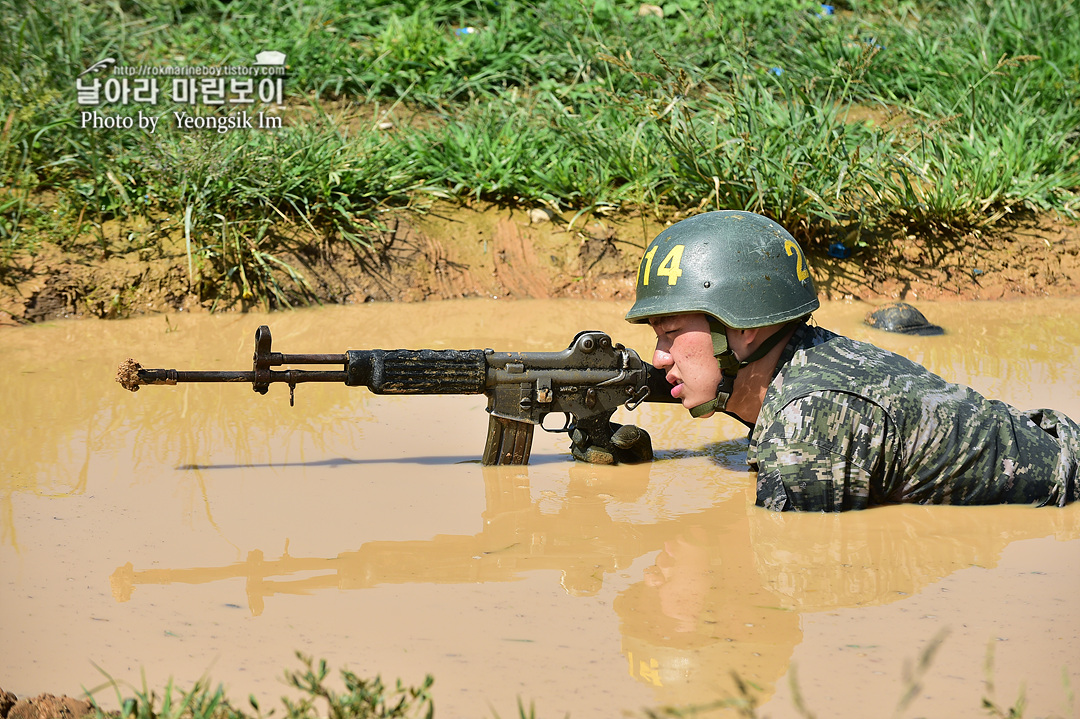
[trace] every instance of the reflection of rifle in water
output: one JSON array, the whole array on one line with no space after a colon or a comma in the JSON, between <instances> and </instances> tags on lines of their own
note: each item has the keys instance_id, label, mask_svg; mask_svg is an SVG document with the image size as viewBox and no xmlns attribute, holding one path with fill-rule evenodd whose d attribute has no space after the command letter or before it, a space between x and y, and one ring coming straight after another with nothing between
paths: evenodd
<instances>
[{"instance_id":1,"label":"reflection of rifle in water","mask_svg":"<svg viewBox=\"0 0 1080 719\"><path fill-rule=\"evenodd\" d=\"M120 365L116 380L134 392L142 385L187 382L251 382L254 390L264 395L272 382L288 383L292 404L296 384L304 382L341 382L348 386L363 386L378 394L485 394L488 398L489 426L482 464L489 465L528 464L535 425L542 425L547 414L563 414L567 418L563 427L549 431L573 433L575 444L587 444L621 461L648 461L653 457L648 435L634 427L620 429L609 420L620 405L632 411L649 395L649 368L633 350L612 342L607 334L597 331L581 331L562 352L495 352L491 350L350 350L343 354L284 354L271 351L271 332L265 324L257 329L252 371L180 371L173 369L144 369L131 358ZM341 365L341 370L271 370L285 364Z\"/></svg>"},{"instance_id":2,"label":"reflection of rifle in water","mask_svg":"<svg viewBox=\"0 0 1080 719\"><path fill-rule=\"evenodd\" d=\"M613 519L605 502L597 501L598 495L615 496L617 502L630 502L640 497L650 481L648 464L623 471L599 488L594 485L592 468L571 468L568 497L556 512L541 511L541 499L530 492L527 473L506 468L485 468L482 472L487 496L480 529L476 534L440 534L424 540L365 541L358 549L327 556L292 556L287 539L284 552L276 558L256 549L248 552L245 558L222 566L136 569L130 562L117 568L109 578L114 599L128 602L139 585L203 584L243 578L249 607L255 617L262 613L267 600L276 595L308 595L323 589L358 590L389 584L464 584L514 581L529 572L558 570L562 587L572 595L594 595L612 572L629 568L641 556L659 549L688 522L716 528L745 522L745 512L725 513L714 509L645 523Z\"/></svg>"}]
</instances>

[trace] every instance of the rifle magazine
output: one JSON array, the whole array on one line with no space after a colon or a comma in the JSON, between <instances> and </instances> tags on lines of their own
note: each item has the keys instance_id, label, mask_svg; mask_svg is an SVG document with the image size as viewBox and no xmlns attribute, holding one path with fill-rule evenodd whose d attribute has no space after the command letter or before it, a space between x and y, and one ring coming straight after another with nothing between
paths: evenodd
<instances>
[{"instance_id":1,"label":"rifle magazine","mask_svg":"<svg viewBox=\"0 0 1080 719\"><path fill-rule=\"evenodd\" d=\"M501 465L528 465L535 426L531 423L518 421L490 415L487 439L481 464L486 466Z\"/></svg>"}]
</instances>

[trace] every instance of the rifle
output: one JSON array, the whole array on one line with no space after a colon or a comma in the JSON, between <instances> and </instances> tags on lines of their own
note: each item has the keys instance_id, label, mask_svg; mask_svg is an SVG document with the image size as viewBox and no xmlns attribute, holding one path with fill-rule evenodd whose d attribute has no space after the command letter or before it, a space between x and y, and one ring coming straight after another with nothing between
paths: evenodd
<instances>
[{"instance_id":1,"label":"rifle","mask_svg":"<svg viewBox=\"0 0 1080 719\"><path fill-rule=\"evenodd\" d=\"M265 324L256 329L252 371L183 371L172 369L145 369L132 358L120 364L116 379L126 390L137 391L141 385L174 385L181 382L250 382L255 392L266 394L271 383L287 383L290 391L290 407L295 403L295 385L306 382L341 382L350 387L366 387L375 394L486 394L490 416L482 465L528 465L535 426L588 439L588 444L608 451L614 458L625 445L611 435L619 428L609 420L620 405L632 411L649 395L650 368L634 351L614 342L602 331L580 331L562 352L495 352L490 349L457 350L401 349L348 350L345 354L285 354L271 351L271 331ZM290 369L276 370L270 368L296 364L342 366L333 370ZM548 414L561 414L566 417L562 428L550 429L543 424ZM651 460L651 446L638 451L634 461Z\"/></svg>"}]
</instances>

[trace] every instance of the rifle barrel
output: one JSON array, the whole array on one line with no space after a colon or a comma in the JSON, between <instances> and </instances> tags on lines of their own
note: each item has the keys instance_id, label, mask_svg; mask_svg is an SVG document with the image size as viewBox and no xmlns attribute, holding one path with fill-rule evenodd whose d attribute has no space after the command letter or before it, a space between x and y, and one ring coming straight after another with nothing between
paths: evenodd
<instances>
[{"instance_id":1,"label":"rifle barrel","mask_svg":"<svg viewBox=\"0 0 1080 719\"><path fill-rule=\"evenodd\" d=\"M255 371L183 371L172 369L141 369L137 370L139 385L169 385L188 382L226 382L253 383L255 379ZM329 382L344 383L348 374L343 370L285 370L281 371L269 370L260 374L260 383L280 382L294 384L309 382Z\"/></svg>"},{"instance_id":2,"label":"rifle barrel","mask_svg":"<svg viewBox=\"0 0 1080 719\"><path fill-rule=\"evenodd\" d=\"M335 364L345 366L348 357L344 354L284 354L275 352L269 355L269 366L279 366L283 364Z\"/></svg>"}]
</instances>

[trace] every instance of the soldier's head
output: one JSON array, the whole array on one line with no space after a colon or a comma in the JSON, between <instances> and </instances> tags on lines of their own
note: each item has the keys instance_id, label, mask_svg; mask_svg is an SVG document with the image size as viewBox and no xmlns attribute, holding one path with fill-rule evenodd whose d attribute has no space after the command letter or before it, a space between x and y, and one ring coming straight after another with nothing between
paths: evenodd
<instances>
[{"instance_id":1,"label":"soldier's head","mask_svg":"<svg viewBox=\"0 0 1080 719\"><path fill-rule=\"evenodd\" d=\"M666 371L674 386L672 393L697 418L725 408L739 369L769 353L782 333L778 327L807 317L820 306L803 250L785 229L764 216L738 210L704 213L676 223L657 236L647 248L639 266L636 301L625 318L632 323L649 323L658 334L654 365ZM729 331L758 330L734 334L751 338L745 343L733 335L729 344Z\"/></svg>"}]
</instances>

